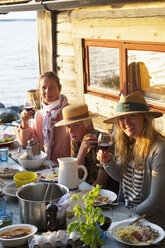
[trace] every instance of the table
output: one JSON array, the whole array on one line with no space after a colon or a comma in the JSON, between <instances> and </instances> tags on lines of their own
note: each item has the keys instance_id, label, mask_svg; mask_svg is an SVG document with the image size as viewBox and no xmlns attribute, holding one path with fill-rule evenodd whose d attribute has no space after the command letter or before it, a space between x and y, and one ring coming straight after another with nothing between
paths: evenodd
<instances>
[{"instance_id":1,"label":"table","mask_svg":"<svg viewBox=\"0 0 165 248\"><path fill-rule=\"evenodd\" d=\"M103 214L104 212L105 216L110 216L112 219L113 224L116 221L121 221L130 218L136 217L139 216L132 211L121 205L117 205L119 206L113 206L110 211L109 209L103 210ZM20 223L18 199L16 197L6 196L7 200L7 208L10 208L14 210L14 215L13 224L17 224ZM102 246L102 248L130 248L131 246L126 245L120 243L114 240L110 232L107 232L107 236L106 245ZM90 189L91 186L88 184L84 182L79 186L79 190L88 189ZM159 248L165 248L165 240L164 240L159 244L156 246ZM6 184L14 182L13 181L13 179L6 179L4 180ZM11 152L16 150L14 149L19 146L14 145L16 146L11 145L13 146L10 150ZM23 245L25 246L19 246L19 248L28 248L28 245ZM150 248L155 248L155 245L151 245ZM3 247L1 243L0 246L0 248L2 248ZM1 185L0 183L0 187L3 187L2 183ZM9 162L10 160L12 158L9 158ZM136 247L134 246L132 246L132 247Z\"/></svg>"}]
</instances>

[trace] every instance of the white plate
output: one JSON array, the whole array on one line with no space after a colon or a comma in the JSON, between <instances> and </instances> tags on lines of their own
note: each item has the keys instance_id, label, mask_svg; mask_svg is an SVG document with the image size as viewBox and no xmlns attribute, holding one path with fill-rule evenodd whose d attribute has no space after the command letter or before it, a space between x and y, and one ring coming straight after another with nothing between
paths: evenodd
<instances>
[{"instance_id":1,"label":"white plate","mask_svg":"<svg viewBox=\"0 0 165 248\"><path fill-rule=\"evenodd\" d=\"M132 246L148 246L154 244L158 243L159 242L165 237L165 233L163 229L159 226L155 224L149 222L145 220L140 221L140 225L141 224L146 226L147 225L151 227L153 229L157 231L158 231L159 235L159 237L155 239L153 243L147 244L140 244L139 242L139 245L137 243L136 245L122 240L116 237L116 230L119 228L125 227L129 225L132 221L136 219L136 218L132 219L131 219L123 221L122 222L117 224L112 228L111 233L114 239L115 239L121 243Z\"/></svg>"},{"instance_id":2,"label":"white plate","mask_svg":"<svg viewBox=\"0 0 165 248\"><path fill-rule=\"evenodd\" d=\"M33 225L27 224L18 224L14 225L11 225L4 227L0 229L0 241L4 246L11 247L17 247L26 244L28 242L28 238L35 234L37 231L37 227ZM5 239L1 237L1 235L7 232L8 234L9 232L13 234L17 229L21 230L22 228L22 234L24 231L28 231L29 233L26 236L14 238ZM30 230L30 232L29 231L27 230Z\"/></svg>"},{"instance_id":3,"label":"white plate","mask_svg":"<svg viewBox=\"0 0 165 248\"><path fill-rule=\"evenodd\" d=\"M52 169L45 169L38 171L36 171L36 172L38 176L38 178L40 181L51 182L49 181L58 182L58 177L59 169L60 168L56 167L54 169L57 174L57 177L53 178L53 179L49 177L53 175L52 171L50 170Z\"/></svg>"},{"instance_id":4,"label":"white plate","mask_svg":"<svg viewBox=\"0 0 165 248\"><path fill-rule=\"evenodd\" d=\"M12 184L4 186L2 189L2 193L8 196L16 197L16 192L18 189L18 188L15 183L12 183Z\"/></svg>"},{"instance_id":5,"label":"white plate","mask_svg":"<svg viewBox=\"0 0 165 248\"><path fill-rule=\"evenodd\" d=\"M9 164L9 166L6 162L5 164L0 164L0 178L10 178L14 176L16 174L22 171L23 171L23 167L18 164Z\"/></svg>"},{"instance_id":6,"label":"white plate","mask_svg":"<svg viewBox=\"0 0 165 248\"><path fill-rule=\"evenodd\" d=\"M116 193L113 192L109 190L101 189L99 193L99 195L104 196L102 197L106 197L109 198L105 201L101 201L97 200L94 202L94 206L102 206L107 204L111 202L114 202L117 198L117 197Z\"/></svg>"}]
</instances>

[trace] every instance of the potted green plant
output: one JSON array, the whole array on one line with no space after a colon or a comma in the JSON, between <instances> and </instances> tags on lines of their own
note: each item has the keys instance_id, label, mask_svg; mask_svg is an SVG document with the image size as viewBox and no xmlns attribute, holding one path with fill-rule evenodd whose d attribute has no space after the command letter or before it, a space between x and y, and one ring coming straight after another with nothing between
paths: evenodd
<instances>
[{"instance_id":1,"label":"potted green plant","mask_svg":"<svg viewBox=\"0 0 165 248\"><path fill-rule=\"evenodd\" d=\"M97 195L99 194L99 191L101 187L97 184L88 194L83 196L84 205L84 209L78 204L76 203L74 207L74 216L77 217L76 220L69 223L67 230L70 234L72 231L76 231L80 237L80 239L86 247L95 248L100 247L105 244L105 241L101 234L101 230L99 226L103 225L105 221L105 218L102 212L102 209L98 207L94 207L93 204ZM74 194L71 198L71 202L74 198L74 200L80 199L79 195Z\"/></svg>"}]
</instances>

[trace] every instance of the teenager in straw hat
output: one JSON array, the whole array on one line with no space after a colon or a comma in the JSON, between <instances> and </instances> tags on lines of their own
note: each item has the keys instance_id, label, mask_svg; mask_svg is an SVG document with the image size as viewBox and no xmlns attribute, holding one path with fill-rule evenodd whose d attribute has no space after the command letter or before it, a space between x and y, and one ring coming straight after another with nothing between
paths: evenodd
<instances>
[{"instance_id":1,"label":"teenager in straw hat","mask_svg":"<svg viewBox=\"0 0 165 248\"><path fill-rule=\"evenodd\" d=\"M161 112L150 111L141 92L137 91L127 96L121 95L114 117L108 119L103 122L108 123L116 124L114 126L115 154L114 156L107 151L103 151L99 150L97 155L98 161L105 161L104 169L115 179L120 182L120 187L118 200L141 216L144 212L149 220L165 228L165 199L164 195L165 181L165 138L153 127L153 119L162 116Z\"/></svg>"},{"instance_id":2,"label":"teenager in straw hat","mask_svg":"<svg viewBox=\"0 0 165 248\"><path fill-rule=\"evenodd\" d=\"M118 184L112 179L110 182L110 178L107 172L102 168L101 169L96 165L98 162L96 157L97 149L97 141L99 133L98 131L94 129L92 119L98 116L96 113L89 113L87 104L73 104L65 107L62 111L63 115L63 119L55 124L56 127L61 126L67 126L67 132L71 139L71 156L77 157L78 164L82 164L86 166L88 174L87 182L93 185L100 184L104 188L109 187L114 181L114 188Z\"/></svg>"}]
</instances>

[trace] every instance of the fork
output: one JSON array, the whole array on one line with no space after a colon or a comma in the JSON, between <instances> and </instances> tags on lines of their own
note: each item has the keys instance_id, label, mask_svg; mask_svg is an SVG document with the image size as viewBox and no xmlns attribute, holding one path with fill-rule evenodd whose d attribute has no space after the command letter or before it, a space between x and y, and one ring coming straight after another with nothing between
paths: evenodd
<instances>
[{"instance_id":1,"label":"fork","mask_svg":"<svg viewBox=\"0 0 165 248\"><path fill-rule=\"evenodd\" d=\"M145 214L143 214L143 215L139 217L129 224L129 225L133 225L140 221L142 219L147 215Z\"/></svg>"}]
</instances>

